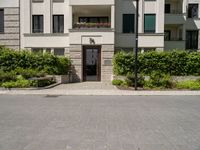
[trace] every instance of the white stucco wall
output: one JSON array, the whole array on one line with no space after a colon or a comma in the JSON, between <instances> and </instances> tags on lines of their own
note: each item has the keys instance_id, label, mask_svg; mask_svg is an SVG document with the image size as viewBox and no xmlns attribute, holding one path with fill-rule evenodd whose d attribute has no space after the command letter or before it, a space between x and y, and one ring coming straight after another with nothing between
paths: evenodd
<instances>
[{"instance_id":1,"label":"white stucco wall","mask_svg":"<svg viewBox=\"0 0 200 150\"><path fill-rule=\"evenodd\" d=\"M123 14L135 14L136 10L136 2L131 0L116 0L115 8L116 12L116 18L115 16L116 22L116 26L115 31L116 29L115 40L115 46L118 47L124 47L131 48L135 47L135 34L124 34L122 30L123 30ZM164 0L154 1L148 1L140 0L139 3L139 33L144 33L144 14L156 14L156 33L164 33ZM150 35L148 37L152 37L153 40L158 39L159 42L152 44L151 45L152 41L151 38L148 39L151 41L145 40L147 37L140 37L139 40L139 46L142 47L157 47L161 48L164 47L164 41L162 41L163 37L163 36L158 37L158 36Z\"/></svg>"},{"instance_id":2,"label":"white stucco wall","mask_svg":"<svg viewBox=\"0 0 200 150\"><path fill-rule=\"evenodd\" d=\"M76 43L81 44L81 40L79 40L82 35L91 35L91 33L82 33L79 35L76 34L78 33L67 34L69 33L69 29L72 29L72 24L73 24L72 20L77 21L76 17L73 13L73 8L77 7L81 7L78 10L82 11L85 10L85 7L91 7L88 5L93 4L94 4L99 7L100 15L97 10L97 12L95 12L95 6L90 6L93 7L91 14L87 12L87 16L108 16L110 21L112 25L113 28L114 26L114 20L115 14L114 16L115 11L113 7L114 5L114 0L98 1L100 0L92 1L81 1L77 0L73 1L66 0L63 2L56 3L56 2L51 3L49 0L44 0L44 2L42 3L30 3L30 0L21 0L21 35L22 39L21 40L21 44L22 48L39 47L68 47L75 42ZM59 35L54 36L52 33L52 22L53 18L51 17L55 14L63 14L64 16L64 32L65 36ZM33 36L32 35L32 15L43 15L44 17L44 32L45 36L39 36L41 35ZM103 44L110 43L114 44L114 32L110 33L110 32L106 33L102 32L93 32L92 35L97 35L103 37L102 45ZM106 10L106 13L100 11L102 10ZM84 5L87 4L87 6L82 6L80 5ZM81 16L85 16L83 13ZM26 36L23 35L26 34ZM78 6L76 5L79 4Z\"/></svg>"},{"instance_id":3,"label":"white stucco wall","mask_svg":"<svg viewBox=\"0 0 200 150\"><path fill-rule=\"evenodd\" d=\"M0 7L19 7L19 0L0 0Z\"/></svg>"}]
</instances>

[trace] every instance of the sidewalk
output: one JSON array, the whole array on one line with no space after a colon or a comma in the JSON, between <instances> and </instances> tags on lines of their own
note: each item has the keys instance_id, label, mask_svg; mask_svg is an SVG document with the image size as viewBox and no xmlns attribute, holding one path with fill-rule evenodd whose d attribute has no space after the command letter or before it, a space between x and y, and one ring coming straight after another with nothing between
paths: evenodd
<instances>
[{"instance_id":1,"label":"sidewalk","mask_svg":"<svg viewBox=\"0 0 200 150\"><path fill-rule=\"evenodd\" d=\"M31 90L11 89L13 90L1 89L0 91L0 95L4 94L5 95L78 95L103 95L117 95L121 96L126 95L145 95L143 96L160 95L196 95L200 96L200 91L143 91L136 91L124 90L120 90L114 86L109 84L93 82L89 83L81 83L67 84L63 84L50 89L38 90Z\"/></svg>"}]
</instances>

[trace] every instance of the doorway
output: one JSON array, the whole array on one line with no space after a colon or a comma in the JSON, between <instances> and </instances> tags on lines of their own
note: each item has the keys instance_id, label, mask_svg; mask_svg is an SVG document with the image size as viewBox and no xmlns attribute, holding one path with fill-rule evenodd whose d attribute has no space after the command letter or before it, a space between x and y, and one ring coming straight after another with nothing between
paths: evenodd
<instances>
[{"instance_id":1,"label":"doorway","mask_svg":"<svg viewBox=\"0 0 200 150\"><path fill-rule=\"evenodd\" d=\"M101 46L83 46L83 81L101 81Z\"/></svg>"}]
</instances>

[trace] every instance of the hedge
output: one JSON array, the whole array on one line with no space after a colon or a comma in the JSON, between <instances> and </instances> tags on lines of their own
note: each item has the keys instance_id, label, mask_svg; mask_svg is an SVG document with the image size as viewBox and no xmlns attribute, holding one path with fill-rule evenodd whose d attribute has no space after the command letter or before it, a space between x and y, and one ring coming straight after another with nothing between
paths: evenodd
<instances>
[{"instance_id":1,"label":"hedge","mask_svg":"<svg viewBox=\"0 0 200 150\"><path fill-rule=\"evenodd\" d=\"M152 71L156 71L176 76L193 75L200 75L200 53L198 52L192 52L180 51L176 50L178 51L163 52L149 51L151 52L140 53L138 56L138 72L144 74L144 75L148 75L152 73ZM134 70L134 57L133 53L127 53L123 51L120 51L114 55L113 62L113 70L115 75L123 75L132 74Z\"/></svg>"},{"instance_id":2,"label":"hedge","mask_svg":"<svg viewBox=\"0 0 200 150\"><path fill-rule=\"evenodd\" d=\"M25 51L16 51L12 50L2 47L0 47L0 70L7 72L14 70L17 68L30 69L44 70L47 74L50 74L63 75L68 73L71 63L69 59L70 58L62 57L58 57L51 54L45 53L46 54L39 53L35 54L24 50Z\"/></svg>"}]
</instances>

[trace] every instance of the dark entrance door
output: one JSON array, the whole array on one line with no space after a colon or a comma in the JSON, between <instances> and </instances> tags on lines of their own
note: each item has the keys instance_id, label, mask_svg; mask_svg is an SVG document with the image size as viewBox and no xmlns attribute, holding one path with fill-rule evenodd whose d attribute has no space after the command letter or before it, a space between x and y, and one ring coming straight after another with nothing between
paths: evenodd
<instances>
[{"instance_id":1,"label":"dark entrance door","mask_svg":"<svg viewBox=\"0 0 200 150\"><path fill-rule=\"evenodd\" d=\"M100 81L101 79L101 46L83 46L83 81Z\"/></svg>"}]
</instances>

